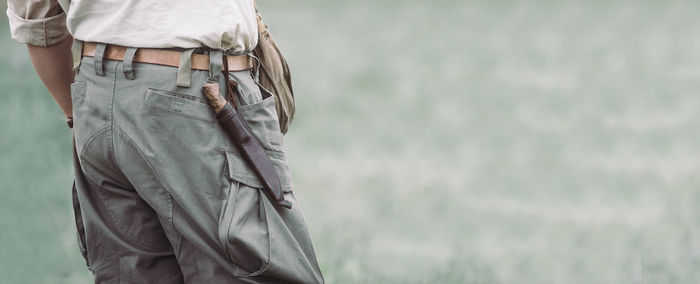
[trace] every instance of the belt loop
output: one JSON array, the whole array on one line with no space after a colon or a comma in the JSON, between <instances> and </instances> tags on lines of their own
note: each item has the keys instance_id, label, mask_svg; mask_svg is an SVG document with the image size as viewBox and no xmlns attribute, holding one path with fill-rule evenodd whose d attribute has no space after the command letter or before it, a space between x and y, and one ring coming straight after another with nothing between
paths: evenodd
<instances>
[{"instance_id":1,"label":"belt loop","mask_svg":"<svg viewBox=\"0 0 700 284\"><path fill-rule=\"evenodd\" d=\"M96 75L100 76L104 76L103 61L104 53L106 48L106 44L104 43L97 43L95 52L94 57L95 65L95 69Z\"/></svg>"},{"instance_id":2,"label":"belt loop","mask_svg":"<svg viewBox=\"0 0 700 284\"><path fill-rule=\"evenodd\" d=\"M135 75L133 69L133 59L138 48L134 47L128 47L125 52L123 60L123 70L125 78L132 80L136 79L135 78Z\"/></svg>"},{"instance_id":3,"label":"belt loop","mask_svg":"<svg viewBox=\"0 0 700 284\"><path fill-rule=\"evenodd\" d=\"M191 48L193 49L188 49L182 52L178 66L177 78L176 85L179 87L191 87L191 59L192 55L196 48Z\"/></svg>"},{"instance_id":4,"label":"belt loop","mask_svg":"<svg viewBox=\"0 0 700 284\"><path fill-rule=\"evenodd\" d=\"M251 73L256 83L259 82L259 75L261 63L259 58L255 56L253 52L248 52L245 54L254 59L254 63L255 65Z\"/></svg>"},{"instance_id":5,"label":"belt loop","mask_svg":"<svg viewBox=\"0 0 700 284\"><path fill-rule=\"evenodd\" d=\"M74 39L72 45L71 50L73 62L73 71L76 71L80 65L81 59L82 58L83 42L77 39Z\"/></svg>"},{"instance_id":6,"label":"belt loop","mask_svg":"<svg viewBox=\"0 0 700 284\"><path fill-rule=\"evenodd\" d=\"M209 68L209 76L208 81L211 82L218 83L219 81L219 74L220 76L223 60L222 55L222 51L219 49L214 49L209 52L210 65Z\"/></svg>"}]
</instances>

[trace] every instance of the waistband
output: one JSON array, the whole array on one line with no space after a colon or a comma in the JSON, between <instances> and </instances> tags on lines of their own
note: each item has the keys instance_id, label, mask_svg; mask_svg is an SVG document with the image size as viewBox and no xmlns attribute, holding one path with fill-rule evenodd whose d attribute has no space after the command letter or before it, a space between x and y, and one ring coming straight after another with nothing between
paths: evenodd
<instances>
[{"instance_id":1,"label":"waistband","mask_svg":"<svg viewBox=\"0 0 700 284\"><path fill-rule=\"evenodd\" d=\"M94 57L96 61L96 73L101 76L102 70L102 60L114 60L123 61L125 66L124 72L127 79L133 79L133 73L132 62L155 64L169 66L178 68L178 74L177 85L183 87L189 87L190 83L191 70L206 70L210 71L210 77L217 77L221 69L222 63L227 65L229 71L239 71L248 70L253 67L253 57L246 55L223 55L223 51L219 50L207 50L203 48L195 48L182 50L162 48L140 48L92 42L83 42L78 40L74 40L72 50L74 61L73 69L79 68L81 57ZM199 54L203 52L207 54Z\"/></svg>"},{"instance_id":2,"label":"waistband","mask_svg":"<svg viewBox=\"0 0 700 284\"><path fill-rule=\"evenodd\" d=\"M193 49L179 51L168 49L146 48L137 48L132 61L137 62L156 64L177 67L179 66L182 55ZM225 55L228 65L230 71L239 71L253 68L253 60L250 56L244 55ZM103 59L114 60L123 60L126 52L130 47L107 44L104 52ZM191 69L200 70L209 70L209 64L210 60L208 54L197 54L191 53ZM98 43L86 42L83 45L81 55L86 56L93 57L95 53Z\"/></svg>"}]
</instances>

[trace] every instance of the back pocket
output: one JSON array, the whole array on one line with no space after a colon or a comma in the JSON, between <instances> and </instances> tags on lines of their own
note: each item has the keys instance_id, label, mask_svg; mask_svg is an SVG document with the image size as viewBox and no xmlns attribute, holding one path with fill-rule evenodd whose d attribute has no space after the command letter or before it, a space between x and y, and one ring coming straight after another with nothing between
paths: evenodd
<instances>
[{"instance_id":1,"label":"back pocket","mask_svg":"<svg viewBox=\"0 0 700 284\"><path fill-rule=\"evenodd\" d=\"M145 103L149 108L168 112L181 115L211 123L215 123L216 119L213 108L209 105L205 99L195 96L150 88L146 90L145 99Z\"/></svg>"}]
</instances>

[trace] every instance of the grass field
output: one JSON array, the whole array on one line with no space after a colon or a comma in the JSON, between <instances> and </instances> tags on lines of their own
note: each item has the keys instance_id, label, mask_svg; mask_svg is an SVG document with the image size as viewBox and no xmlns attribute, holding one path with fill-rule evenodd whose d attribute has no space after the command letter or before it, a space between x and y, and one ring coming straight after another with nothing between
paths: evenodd
<instances>
[{"instance_id":1,"label":"grass field","mask_svg":"<svg viewBox=\"0 0 700 284\"><path fill-rule=\"evenodd\" d=\"M262 10L291 64L299 112L285 141L298 195L303 207L327 283L700 283L700 158L700 22L698 1L533 1L260 1ZM10 40L6 19L0 25L0 224L0 283L89 283L91 279L76 246L69 191L72 179L70 137L59 110L34 73L24 47Z\"/></svg>"}]
</instances>

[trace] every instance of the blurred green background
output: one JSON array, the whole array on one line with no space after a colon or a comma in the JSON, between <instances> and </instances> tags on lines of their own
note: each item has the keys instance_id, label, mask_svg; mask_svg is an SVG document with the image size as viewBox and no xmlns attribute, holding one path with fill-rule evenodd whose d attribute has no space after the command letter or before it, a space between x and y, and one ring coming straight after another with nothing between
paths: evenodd
<instances>
[{"instance_id":1,"label":"blurred green background","mask_svg":"<svg viewBox=\"0 0 700 284\"><path fill-rule=\"evenodd\" d=\"M535 1L259 1L262 12L291 64L298 107L296 117L286 141L298 197L302 204L327 283L700 283L700 129L700 1ZM0 22L0 229L0 283L88 283L92 281L77 248L69 198L72 178L70 136L59 110L32 69L25 47L11 40L6 19Z\"/></svg>"}]
</instances>

